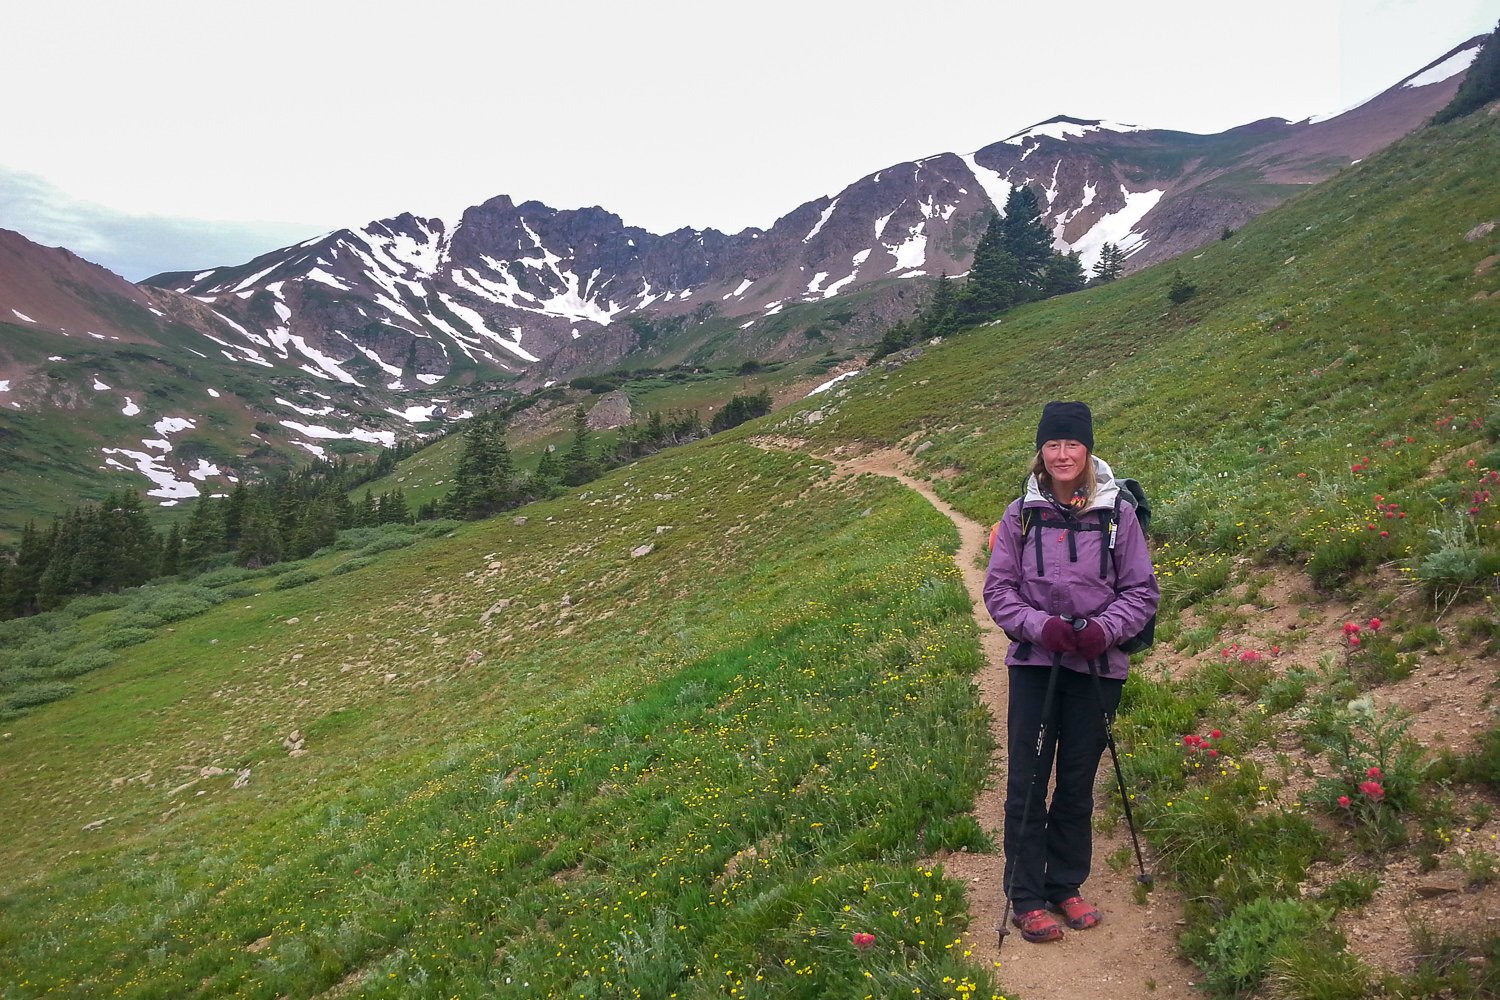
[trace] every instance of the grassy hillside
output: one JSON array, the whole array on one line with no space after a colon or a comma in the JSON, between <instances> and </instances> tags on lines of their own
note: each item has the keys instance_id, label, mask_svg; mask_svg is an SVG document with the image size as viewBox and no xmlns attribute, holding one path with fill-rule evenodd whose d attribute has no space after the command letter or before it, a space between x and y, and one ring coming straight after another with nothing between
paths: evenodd
<instances>
[{"instance_id":1,"label":"grassy hillside","mask_svg":"<svg viewBox=\"0 0 1500 1000\"><path fill-rule=\"evenodd\" d=\"M803 395L809 387L827 379L827 373L834 365L851 363L852 354L830 352L817 356L759 366L672 370L654 374L633 372L622 378L609 377L629 398L633 422L644 424L651 412L696 411L706 428L714 413L736 395L754 395L765 389L776 399ZM572 441L572 416L577 405L589 410L600 401L597 394L560 387L549 390L559 396L552 400L544 392L532 406L512 416L507 437L511 451L521 468L534 469L544 449L550 446L565 451ZM357 500L367 489L377 496L400 487L413 511L428 502L439 501L452 489L452 476L462 452L462 434L448 434L400 462L391 473L353 491L352 497ZM590 447L595 451L615 445L619 431L591 432Z\"/></svg>"},{"instance_id":2,"label":"grassy hillside","mask_svg":"<svg viewBox=\"0 0 1500 1000\"><path fill-rule=\"evenodd\" d=\"M1427 530L1454 527L1450 513L1500 460L1493 450L1500 431L1500 267L1482 263L1500 250L1500 228L1470 242L1464 235L1482 223L1500 220L1500 191L1491 169L1500 152L1497 118L1482 115L1453 127L1433 129L1353 168L1196 255L1102 287L1020 310L893 370L878 368L833 390L838 401L816 400L776 425L819 449L852 440L925 447L919 458L952 503L976 518L994 520L1018 492L1041 402L1051 398L1085 399L1094 407L1100 454L1123 473L1142 480L1158 505L1153 530L1174 547L1309 560L1334 583L1351 570L1432 549ZM1408 513L1383 541L1365 527L1398 500ZM1197 289L1187 301L1174 305L1167 296L1175 280Z\"/></svg>"},{"instance_id":3,"label":"grassy hillside","mask_svg":"<svg viewBox=\"0 0 1500 1000\"><path fill-rule=\"evenodd\" d=\"M372 566L286 590L245 593L129 651L114 667L81 678L78 694L6 724L0 771L11 835L2 849L6 905L0 919L0 975L12 994L309 996L331 987L395 996L605 996L720 995L728 978L781 995L832 996L858 966L885 992L983 978L949 950L964 926L962 891L916 863L927 850L981 845L967 809L986 769L990 737L968 676L979 662L967 598L951 564L952 528L914 495L875 479L831 481L820 462L708 442L604 479L584 494L529 508L523 526L503 517L383 556ZM880 961L860 962L848 940L866 929L899 946ZM282 745L296 731L307 754Z\"/></svg>"},{"instance_id":4,"label":"grassy hillside","mask_svg":"<svg viewBox=\"0 0 1500 1000\"><path fill-rule=\"evenodd\" d=\"M1443 840L1494 821L1493 792L1458 784L1477 764L1421 765L1400 721L1373 708L1372 685L1409 675L1423 658L1452 671L1500 652L1492 554L1500 524L1480 480L1499 467L1496 363L1500 356L1500 230L1471 241L1464 234L1500 216L1498 119L1483 116L1428 131L1354 168L1192 258L1014 313L759 422L615 472L578 493L399 548L326 553L278 576L220 577L217 607L130 637L111 666L75 677L77 693L3 722L0 799L11 835L0 846L0 977L8 996L136 996L857 997L990 995L998 987L963 948L964 888L921 860L939 850L990 847L968 810L987 771L991 736L971 679L980 662L968 600L952 567L953 529L914 494L875 478L834 478L819 460L751 448L743 439L769 430L822 450L897 443L918 454L940 491L976 518L992 521L1018 490L1040 403L1051 397L1091 401L1101 454L1153 494L1166 608L1155 654L1198 665L1187 681L1160 674L1149 658L1127 688L1126 739L1140 822L1190 902L1183 942L1215 996L1252 992L1276 962L1280 996L1493 996L1494 976L1463 993L1446 977L1496 969L1494 934L1469 950L1432 949L1443 968L1381 989L1338 938L1333 921L1372 899L1392 857L1460 865ZM1338 592L1366 608L1398 607L1411 620L1336 650L1300 612ZM1180 741L1210 717L1223 728L1223 769L1199 773ZM103 602L87 617L36 623L100 636L145 625ZM1390 794L1340 814L1338 790L1379 761ZM1308 569L1317 588L1273 603L1261 577L1286 564ZM1369 868L1312 892L1308 870L1353 857ZM1273 655L1265 622L1278 602L1291 618ZM1473 696L1493 727L1493 676ZM854 948L855 931L873 932L880 947Z\"/></svg>"}]
</instances>

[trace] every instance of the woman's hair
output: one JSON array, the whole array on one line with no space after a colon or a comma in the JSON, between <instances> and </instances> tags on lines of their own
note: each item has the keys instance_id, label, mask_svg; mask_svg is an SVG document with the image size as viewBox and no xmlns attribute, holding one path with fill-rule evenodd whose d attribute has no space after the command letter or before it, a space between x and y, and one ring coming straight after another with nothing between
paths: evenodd
<instances>
[{"instance_id":1,"label":"woman's hair","mask_svg":"<svg viewBox=\"0 0 1500 1000\"><path fill-rule=\"evenodd\" d=\"M1085 489L1087 499L1092 502L1097 490L1097 480L1092 451L1087 451L1081 483ZM1055 496L1052 479L1045 467L1041 449L1037 449L1029 471L1036 477L1039 484ZM1066 497L1056 497L1060 501L1065 504L1072 498Z\"/></svg>"}]
</instances>

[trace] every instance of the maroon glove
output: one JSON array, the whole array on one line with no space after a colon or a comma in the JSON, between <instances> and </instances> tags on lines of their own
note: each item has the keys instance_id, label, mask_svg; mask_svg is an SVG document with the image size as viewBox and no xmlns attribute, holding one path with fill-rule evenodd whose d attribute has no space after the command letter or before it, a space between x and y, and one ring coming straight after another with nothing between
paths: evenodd
<instances>
[{"instance_id":1,"label":"maroon glove","mask_svg":"<svg viewBox=\"0 0 1500 1000\"><path fill-rule=\"evenodd\" d=\"M1077 631L1074 637L1076 651L1086 659L1093 660L1103 655L1109 647L1108 637L1104 629L1095 620L1087 620L1083 628Z\"/></svg>"},{"instance_id":2,"label":"maroon glove","mask_svg":"<svg viewBox=\"0 0 1500 1000\"><path fill-rule=\"evenodd\" d=\"M1074 629L1071 623L1058 616L1050 616L1045 623L1040 633L1039 642L1046 650L1056 653L1072 652L1076 650Z\"/></svg>"}]
</instances>

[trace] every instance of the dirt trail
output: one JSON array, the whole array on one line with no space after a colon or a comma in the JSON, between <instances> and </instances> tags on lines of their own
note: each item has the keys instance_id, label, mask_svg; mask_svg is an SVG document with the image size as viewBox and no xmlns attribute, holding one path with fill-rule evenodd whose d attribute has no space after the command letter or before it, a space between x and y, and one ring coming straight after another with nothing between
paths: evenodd
<instances>
[{"instance_id":1,"label":"dirt trail","mask_svg":"<svg viewBox=\"0 0 1500 1000\"><path fill-rule=\"evenodd\" d=\"M995 968L1007 995L1028 1000L1085 995L1122 999L1194 996L1195 967L1176 956L1175 940L1182 909L1179 896L1159 883L1142 906L1135 901L1135 864L1121 872L1111 871L1104 858L1131 844L1122 820L1113 831L1096 835L1094 870L1084 892L1106 915L1101 925L1084 932L1069 931L1063 941L1044 945L1028 944L1013 932L999 948L996 933L1004 905L1001 855L960 853L939 858L948 876L966 881L972 924L964 944L982 964ZM1002 813L1007 675L1003 660L1008 640L985 611L982 599L984 570L978 565L989 527L970 520L939 498L928 485L903 473L904 454L898 451L879 451L838 464L842 474L872 473L891 477L922 495L957 526L961 540L955 559L973 601L986 663L977 681L983 700L991 711L997 747L990 782L977 799L975 814L981 826L999 844ZM1100 770L1099 802L1118 794L1107 759Z\"/></svg>"}]
</instances>

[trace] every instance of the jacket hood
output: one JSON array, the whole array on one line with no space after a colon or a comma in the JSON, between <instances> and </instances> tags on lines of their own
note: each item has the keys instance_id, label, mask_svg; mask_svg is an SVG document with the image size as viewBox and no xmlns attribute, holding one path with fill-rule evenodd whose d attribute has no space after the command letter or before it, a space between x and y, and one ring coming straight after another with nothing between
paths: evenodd
<instances>
[{"instance_id":1,"label":"jacket hood","mask_svg":"<svg viewBox=\"0 0 1500 1000\"><path fill-rule=\"evenodd\" d=\"M1093 510L1114 507L1120 488L1113 475L1111 467L1103 460L1091 454L1090 459L1093 465L1096 479L1096 489L1086 510ZM1036 474L1031 474L1028 478L1022 505L1044 504L1050 506L1051 502L1042 494Z\"/></svg>"}]
</instances>

